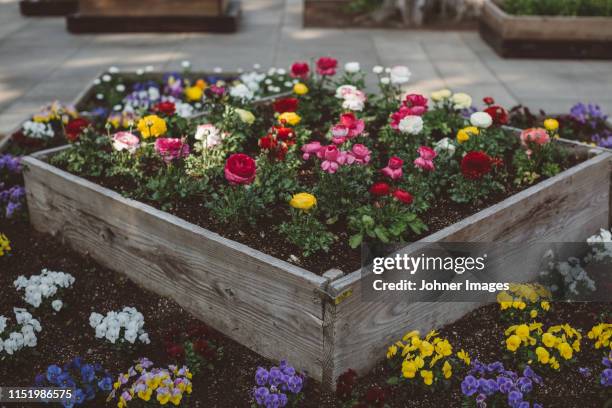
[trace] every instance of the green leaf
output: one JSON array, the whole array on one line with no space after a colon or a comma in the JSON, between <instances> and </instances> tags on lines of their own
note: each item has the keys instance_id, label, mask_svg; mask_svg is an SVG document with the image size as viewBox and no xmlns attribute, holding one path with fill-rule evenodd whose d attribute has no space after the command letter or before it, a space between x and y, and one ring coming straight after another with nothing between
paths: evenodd
<instances>
[{"instance_id":1,"label":"green leaf","mask_svg":"<svg viewBox=\"0 0 612 408\"><path fill-rule=\"evenodd\" d=\"M379 238L378 239L384 243L388 243L389 241L389 237L388 239L387 233L385 228L380 226L377 226L374 230L375 235Z\"/></svg>"},{"instance_id":2,"label":"green leaf","mask_svg":"<svg viewBox=\"0 0 612 408\"><path fill-rule=\"evenodd\" d=\"M391 377L385 382L389 385L397 385L399 382L399 377Z\"/></svg>"},{"instance_id":3,"label":"green leaf","mask_svg":"<svg viewBox=\"0 0 612 408\"><path fill-rule=\"evenodd\" d=\"M353 249L357 248L362 243L363 239L363 234L359 233L361 234L357 234L350 237L349 244Z\"/></svg>"}]
</instances>

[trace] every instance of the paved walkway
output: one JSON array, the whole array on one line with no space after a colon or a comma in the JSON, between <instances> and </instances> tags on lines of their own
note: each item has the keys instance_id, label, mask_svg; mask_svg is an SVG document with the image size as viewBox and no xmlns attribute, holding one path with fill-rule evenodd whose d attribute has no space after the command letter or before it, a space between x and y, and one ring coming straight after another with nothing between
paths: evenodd
<instances>
[{"instance_id":1,"label":"paved walkway","mask_svg":"<svg viewBox=\"0 0 612 408\"><path fill-rule=\"evenodd\" d=\"M519 103L553 112L565 112L574 103L579 101L599 103L608 112L612 112L612 61L565 61L503 60L496 56L475 32L437 32L431 31L303 29L301 25L302 0L243 0L243 20L240 32L232 35L200 34L69 35L65 30L64 18L22 18L19 14L17 0L0 0L0 133L8 131L43 104L54 99L69 102L104 68L114 64L124 69L153 65L158 69L176 69L185 58L191 61L194 69L211 69L218 66L230 70L258 63L264 66L286 66L296 59L330 55L343 61L356 60L368 69L374 65L407 64L413 72L412 88L423 93L443 87L465 91L477 98L490 95L506 105Z\"/></svg>"}]
</instances>

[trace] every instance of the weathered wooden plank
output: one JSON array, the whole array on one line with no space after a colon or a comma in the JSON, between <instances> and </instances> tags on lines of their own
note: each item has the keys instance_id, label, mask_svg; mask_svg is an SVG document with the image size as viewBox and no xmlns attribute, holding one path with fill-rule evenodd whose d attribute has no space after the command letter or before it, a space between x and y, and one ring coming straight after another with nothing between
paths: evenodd
<instances>
[{"instance_id":1,"label":"weathered wooden plank","mask_svg":"<svg viewBox=\"0 0 612 408\"><path fill-rule=\"evenodd\" d=\"M612 154L599 152L596 156L558 175L521 192L495 205L425 238L421 242L520 242L524 243L549 242L580 242L603 227L609 227L610 203L610 171ZM367 302L362 299L362 276L359 270L329 284L329 294L336 302L326 302L324 340L324 345L332 344L331 360L326 363L323 377L331 387L336 378L349 368L364 371L370 368L380 359L388 345L409 330L416 329L425 331L451 323L478 306L480 302ZM523 263L538 266L540 254L528 254L509 251L502 262ZM523 281L537 278L538 268L524 269L515 276L505 276L504 281Z\"/></svg>"},{"instance_id":2,"label":"weathered wooden plank","mask_svg":"<svg viewBox=\"0 0 612 408\"><path fill-rule=\"evenodd\" d=\"M84 14L89 14L123 16L179 16L183 15L202 16L215 16L220 15L224 12L228 2L227 0L148 0L144 2L141 0L79 0L79 11Z\"/></svg>"},{"instance_id":3,"label":"weathered wooden plank","mask_svg":"<svg viewBox=\"0 0 612 408\"><path fill-rule=\"evenodd\" d=\"M326 283L326 279L225 238L146 205L122 197L118 194L53 167L33 157L24 158L26 188L31 221L36 230L59 235L78 251L87 253L103 265L123 273L147 289L169 297L213 327L266 357L276 359L287 358L316 379L321 379L322 331L323 310L321 292Z\"/></svg>"},{"instance_id":4,"label":"weathered wooden plank","mask_svg":"<svg viewBox=\"0 0 612 408\"><path fill-rule=\"evenodd\" d=\"M21 0L19 3L20 11L23 16L64 16L78 11L78 0Z\"/></svg>"}]
</instances>

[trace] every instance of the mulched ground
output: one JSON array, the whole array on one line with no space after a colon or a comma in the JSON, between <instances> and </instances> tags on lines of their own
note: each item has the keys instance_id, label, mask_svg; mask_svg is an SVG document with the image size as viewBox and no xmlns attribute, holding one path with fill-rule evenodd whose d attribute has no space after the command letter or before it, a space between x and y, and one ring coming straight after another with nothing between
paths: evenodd
<instances>
[{"instance_id":1,"label":"mulched ground","mask_svg":"<svg viewBox=\"0 0 612 408\"><path fill-rule=\"evenodd\" d=\"M0 361L0 384L16 386L32 385L35 375L52 363L62 364L79 355L89 362L99 362L114 374L127 369L137 357L146 356L162 366L173 362L165 350L164 339L168 333L185 331L202 324L172 301L145 291L121 275L99 266L91 260L75 253L65 246L60 239L34 232L25 221L9 223L0 220L0 231L9 235L13 248L10 256L0 258L0 286L2 290L0 301L0 314L12 317L12 307L25 305L12 287L13 280L19 275L38 274L42 268L67 272L77 277L74 287L63 296L65 309L56 314L46 307L36 310L34 315L44 325L36 348L20 352L17 357ZM223 357L214 364L214 370L205 369L194 378L192 407L249 407L254 372L259 365L269 367L272 363L218 333L211 333L211 339L224 349ZM585 341L578 363L559 372L544 374L545 386L535 390L536 399L547 407L600 408L612 397L612 391L606 392L595 384L602 369L602 354ZM478 309L457 322L441 329L442 335L448 337L456 350L463 348L474 358L489 362L502 358L505 323L501 322L496 305L488 305ZM461 395L457 384L448 390L432 392L416 385L385 386L386 380L395 374L382 363L357 381L356 390L362 394L374 383L387 389L387 406L392 407L409 407L432 408L461 406ZM134 306L144 314L152 344L120 349L96 339L88 321L90 313L121 309L125 306ZM612 314L612 303L570 304L554 304L545 321L551 324L568 322L586 333L593 324ZM315 381L308 381L304 407L340 407L341 403L332 395L323 393ZM594 376L586 379L578 373L578 366L593 369ZM105 405L103 396L86 406L99 408Z\"/></svg>"}]
</instances>

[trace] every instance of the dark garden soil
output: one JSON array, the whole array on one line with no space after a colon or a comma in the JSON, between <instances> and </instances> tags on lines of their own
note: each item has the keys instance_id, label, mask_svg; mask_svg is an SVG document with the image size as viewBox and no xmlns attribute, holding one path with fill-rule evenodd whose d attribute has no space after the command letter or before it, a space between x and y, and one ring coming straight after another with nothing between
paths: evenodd
<instances>
[{"instance_id":1,"label":"dark garden soil","mask_svg":"<svg viewBox=\"0 0 612 408\"><path fill-rule=\"evenodd\" d=\"M114 375L127 368L139 357L146 356L160 365L178 362L168 356L164 340L170 334L204 326L173 302L143 290L122 275L101 267L86 257L74 253L57 238L34 232L25 221L9 222L0 220L0 231L10 238L13 250L10 255L0 258L0 315L12 316L12 307L26 306L11 285L19 275L38 274L42 268L67 272L76 277L74 287L62 296L66 308L58 313L53 313L47 305L37 309L34 314L43 326L36 348L23 350L11 359L0 360L0 385L30 386L35 376L50 364L62 364L79 355L88 361L100 363ZM222 356L213 363L214 369L204 368L194 379L191 407L250 407L249 394L254 384L253 377L257 366L268 366L272 363L218 333L208 330L207 339L223 348ZM571 408L602 408L612 396L612 391L606 391L596 383L603 368L601 362L604 352L593 348L592 344L585 338L576 364L564 368L559 372L542 372L544 386L535 388L534 399L548 407ZM504 330L509 324L501 322L497 304L481 307L457 322L441 329L441 335L448 338L455 350L464 349L474 358L487 362L503 359ZM386 388L386 402L389 407L415 407L424 408L461 407L461 392L457 381L447 390L432 392L416 385L386 386L386 379L399 373L392 372L382 363L369 373L359 378L354 389L362 396L372 384ZM152 344L120 349L94 338L94 330L87 324L91 311L105 313L125 306L134 306L145 315L145 328L152 340ZM586 333L593 325L612 313L612 303L555 303L545 319L545 326L567 322ZM340 407L341 403L332 395L322 393L318 383L309 380L305 389L306 397L300 407ZM579 367L591 368L593 374L587 379L577 372ZM98 408L106 406L101 395L96 401L85 406ZM507 368L517 368L509 361L505 361Z\"/></svg>"}]
</instances>

